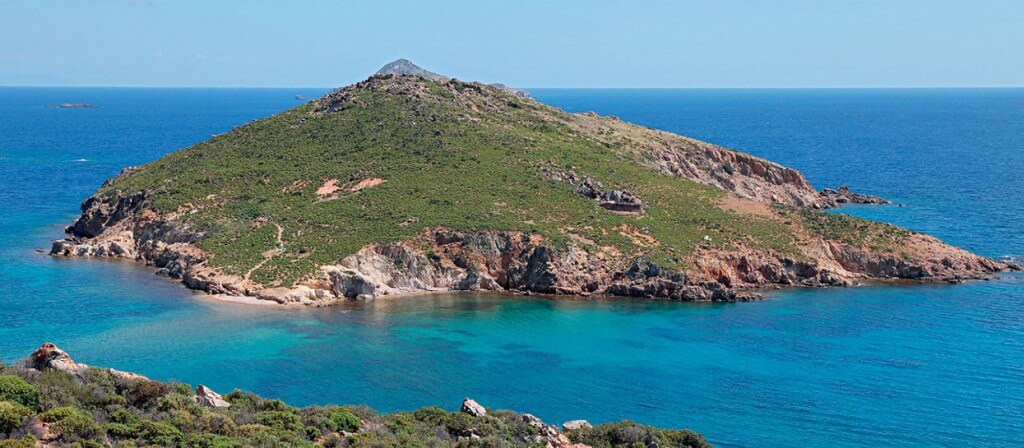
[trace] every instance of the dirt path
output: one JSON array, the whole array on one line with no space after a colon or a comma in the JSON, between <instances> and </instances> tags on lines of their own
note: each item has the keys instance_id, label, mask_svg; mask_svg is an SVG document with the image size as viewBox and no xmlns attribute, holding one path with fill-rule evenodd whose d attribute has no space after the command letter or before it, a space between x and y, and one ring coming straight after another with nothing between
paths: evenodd
<instances>
[{"instance_id":1,"label":"dirt path","mask_svg":"<svg viewBox=\"0 0 1024 448\"><path fill-rule=\"evenodd\" d=\"M244 274L246 280L250 279L251 274L262 267L274 257L278 253L283 249L283 229L278 223L271 223L277 228L276 243L276 247L266 251L262 255L264 259Z\"/></svg>"}]
</instances>

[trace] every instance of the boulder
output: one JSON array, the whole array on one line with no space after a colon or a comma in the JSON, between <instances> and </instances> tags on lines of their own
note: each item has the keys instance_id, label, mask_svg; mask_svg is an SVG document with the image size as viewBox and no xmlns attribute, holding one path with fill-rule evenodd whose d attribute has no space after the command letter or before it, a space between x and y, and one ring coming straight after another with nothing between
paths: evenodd
<instances>
[{"instance_id":1,"label":"boulder","mask_svg":"<svg viewBox=\"0 0 1024 448\"><path fill-rule=\"evenodd\" d=\"M535 416L527 413L522 415L522 420L530 426L537 428L541 428L545 426L545 424L542 420Z\"/></svg>"},{"instance_id":2,"label":"boulder","mask_svg":"<svg viewBox=\"0 0 1024 448\"><path fill-rule=\"evenodd\" d=\"M591 428L592 426L588 421L579 419L580 420L571 420L563 423L562 426L563 430L568 431L578 430L583 429Z\"/></svg>"},{"instance_id":3,"label":"boulder","mask_svg":"<svg viewBox=\"0 0 1024 448\"><path fill-rule=\"evenodd\" d=\"M475 401L470 398L466 398L462 403L461 412L469 414L476 417L486 415L487 411L484 407Z\"/></svg>"},{"instance_id":4,"label":"boulder","mask_svg":"<svg viewBox=\"0 0 1024 448\"><path fill-rule=\"evenodd\" d=\"M81 378L90 368L88 365L76 362L65 352L52 343L47 342L27 357L15 363L15 366L40 371L55 370L67 373L77 378ZM146 377L135 373L119 371L114 369L102 369L106 372L126 380L149 380Z\"/></svg>"},{"instance_id":5,"label":"boulder","mask_svg":"<svg viewBox=\"0 0 1024 448\"><path fill-rule=\"evenodd\" d=\"M221 397L219 394L203 385L197 385L195 399L199 405L214 408L227 408L232 405Z\"/></svg>"},{"instance_id":6,"label":"boulder","mask_svg":"<svg viewBox=\"0 0 1024 448\"><path fill-rule=\"evenodd\" d=\"M56 370L75 375L78 375L89 367L76 363L67 353L60 349L54 343L46 342L38 349L16 364L17 366L41 371L52 370Z\"/></svg>"}]
</instances>

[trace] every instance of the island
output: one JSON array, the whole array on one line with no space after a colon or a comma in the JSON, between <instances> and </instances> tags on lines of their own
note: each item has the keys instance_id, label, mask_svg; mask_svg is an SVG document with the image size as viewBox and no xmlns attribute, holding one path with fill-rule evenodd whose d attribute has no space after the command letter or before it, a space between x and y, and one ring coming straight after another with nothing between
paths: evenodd
<instances>
[{"instance_id":1,"label":"island","mask_svg":"<svg viewBox=\"0 0 1024 448\"><path fill-rule=\"evenodd\" d=\"M48 105L45 107L50 108L75 109L95 109L101 107L96 105L83 103L75 103L63 102L55 106L53 105Z\"/></svg>"},{"instance_id":2,"label":"island","mask_svg":"<svg viewBox=\"0 0 1024 448\"><path fill-rule=\"evenodd\" d=\"M47 446L272 447L490 447L607 448L618 447L711 448L703 436L692 431L653 428L630 421L592 425L584 420L570 420L559 426L547 424L534 415L487 408L467 397L456 413L437 407L425 407L409 412L381 414L365 406L309 406L298 408L239 389L222 396L206 386L152 381L142 375L78 363L53 344L47 343L12 366L0 366L0 445L11 448Z\"/></svg>"},{"instance_id":3,"label":"island","mask_svg":"<svg viewBox=\"0 0 1024 448\"><path fill-rule=\"evenodd\" d=\"M686 301L743 301L760 299L763 288L852 286L867 280L955 282L985 278L1020 266L975 255L929 236L892 225L822 211L850 202L885 203L883 199L839 188L816 191L799 171L748 154L594 113L571 114L499 87L440 76L400 59L366 79L279 114L254 121L145 165L125 169L82 203L82 214L49 251L55 256L121 258L144 263L190 287L224 299L251 303L323 305L345 300L444 291L487 291L580 296L619 296Z\"/></svg>"}]
</instances>

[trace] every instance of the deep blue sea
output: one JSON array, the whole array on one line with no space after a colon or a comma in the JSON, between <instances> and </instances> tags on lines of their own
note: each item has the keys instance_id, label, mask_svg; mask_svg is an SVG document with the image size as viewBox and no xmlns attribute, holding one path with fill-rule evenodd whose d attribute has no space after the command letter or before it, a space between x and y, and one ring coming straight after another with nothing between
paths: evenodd
<instances>
[{"instance_id":1,"label":"deep blue sea","mask_svg":"<svg viewBox=\"0 0 1024 448\"><path fill-rule=\"evenodd\" d=\"M241 124L297 105L294 95L318 96L328 89L108 89L0 88L0 359L11 361L52 340L82 362L138 372L155 379L207 384L222 393L239 387L294 403L360 403L391 411L435 404L454 410L467 395L490 407L531 412L552 423L580 417L596 423L631 418L651 425L697 429L720 447L856 447L1024 446L1024 277L966 284L782 291L766 302L710 305L452 295L380 300L336 308L285 310L214 303L129 262L52 259L39 253L77 215L79 202L124 166L143 163ZM802 170L816 187L844 185L894 200L899 205L847 208L839 211L901 224L991 257L1024 256L1024 90L536 90L539 100L574 111L594 111L743 150ZM61 102L92 103L99 109L46 108Z\"/></svg>"}]
</instances>

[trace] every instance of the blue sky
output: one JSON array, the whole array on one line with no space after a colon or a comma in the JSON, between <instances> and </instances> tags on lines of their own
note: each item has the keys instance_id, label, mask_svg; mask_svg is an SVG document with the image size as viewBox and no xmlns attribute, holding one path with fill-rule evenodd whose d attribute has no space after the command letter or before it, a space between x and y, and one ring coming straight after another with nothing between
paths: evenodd
<instances>
[{"instance_id":1,"label":"blue sky","mask_svg":"<svg viewBox=\"0 0 1024 448\"><path fill-rule=\"evenodd\" d=\"M390 60L405 57L428 69L457 77L527 87L895 87L918 86L1024 86L1024 1L865 0L685 1L398 1L126 0L1 0L0 5L0 85L175 86L341 86L362 79Z\"/></svg>"}]
</instances>

